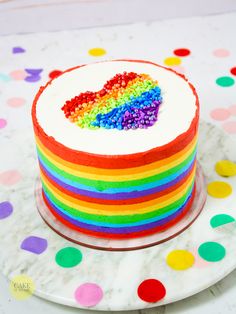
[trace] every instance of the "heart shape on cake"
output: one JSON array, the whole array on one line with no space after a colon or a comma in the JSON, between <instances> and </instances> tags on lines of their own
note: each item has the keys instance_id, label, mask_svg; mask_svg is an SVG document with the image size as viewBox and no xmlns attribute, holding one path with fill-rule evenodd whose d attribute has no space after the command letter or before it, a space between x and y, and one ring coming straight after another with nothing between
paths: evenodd
<instances>
[{"instance_id":1,"label":"heart shape on cake","mask_svg":"<svg viewBox=\"0 0 236 314\"><path fill-rule=\"evenodd\" d=\"M139 74L132 72L124 72L121 74L116 74L113 78L106 82L101 90L96 92L89 91L82 93L67 101L61 109L64 111L65 117L82 128L98 129L98 128L126 130L141 128L147 128L155 124L158 118L159 107L162 102L161 90L156 81L146 74Z\"/></svg>"}]
</instances>

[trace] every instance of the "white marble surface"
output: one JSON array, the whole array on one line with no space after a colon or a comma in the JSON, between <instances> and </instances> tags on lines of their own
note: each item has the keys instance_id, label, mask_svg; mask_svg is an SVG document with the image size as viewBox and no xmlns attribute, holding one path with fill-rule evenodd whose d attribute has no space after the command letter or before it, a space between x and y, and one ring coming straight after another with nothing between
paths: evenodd
<instances>
[{"instance_id":1,"label":"white marble surface","mask_svg":"<svg viewBox=\"0 0 236 314\"><path fill-rule=\"evenodd\" d=\"M236 13L217 16L165 21L94 29L65 32L27 35L16 35L5 37L0 41L1 61L1 73L7 74L11 71L28 67L44 67L43 81L47 81L47 73L54 68L64 69L71 66L94 60L94 58L87 55L87 50L92 47L101 46L107 50L108 54L100 59L124 57L149 59L162 64L164 57L171 55L174 48L187 45L192 51L192 56L183 60L182 64L186 74L196 86L201 100L201 116L212 122L209 112L217 106L226 108L236 103L235 94L235 88L221 89L214 84L217 76L229 74L230 67L236 64L234 58L236 51L234 33L236 18ZM236 272L234 271L223 280L207 290L185 300L161 307L149 310L142 310L141 313L193 314L197 313L222 314L234 314L236 310L235 287ZM42 81L33 85L17 81L8 83L0 82L0 115L8 121L7 127L1 131L5 138L0 137L1 145L6 144L10 138L13 130L20 130L30 125L30 107L32 98ZM33 297L26 301L18 302L10 296L7 282L3 276L0 276L0 313L33 313L38 314L43 312L52 314L69 313L89 313L84 310L73 309L69 307L62 306ZM26 105L15 110L7 106L6 102L8 98L20 96L27 100ZM0 163L0 171L16 166L18 159L18 155L23 151L23 147L13 158L5 158L5 163ZM227 48L232 54L227 58L217 59L212 56L212 51L218 48ZM15 57L11 56L11 47L20 45L26 48L27 54ZM221 127L222 121L212 121ZM20 170L24 172L24 164Z\"/></svg>"},{"instance_id":2,"label":"white marble surface","mask_svg":"<svg viewBox=\"0 0 236 314\"><path fill-rule=\"evenodd\" d=\"M209 223L210 219L219 212L235 216L236 211L235 198L235 192L226 199L221 200L207 197L207 201L202 212L195 222L185 231L176 237L168 241L146 249L124 252L112 252L95 250L73 244L62 238L52 231L42 220L37 211L34 196L34 189L35 175L38 171L37 164L34 154L34 145L30 129L23 132L11 132L11 141L15 143L14 149L9 141L5 144L5 148L0 161L13 160L16 168L23 166L22 172L25 179L13 187L3 188L0 194L0 199L7 198L14 206L14 213L7 219L0 221L0 238L5 240L0 242L1 255L0 260L1 271L10 279L19 274L26 274L32 278L36 286L35 294L43 298L66 305L81 308L74 298L74 292L78 286L86 282L93 282L98 284L103 288L104 298L92 309L108 311L142 309L177 301L192 295L210 286L224 277L236 267L236 249L235 245L236 235L235 223L216 229L212 229ZM201 126L198 153L198 159L204 171L207 175L207 181L219 178L214 169L214 165L218 160L225 159L233 160L236 155L236 148L235 143L219 129L203 122ZM202 242L215 241L223 245L227 252L226 257L219 262L211 263L204 267L194 266L185 271L174 271L167 266L165 259L169 252L175 249L184 249L194 252ZM155 304L144 302L137 297L137 287L144 280L149 278L156 278L165 284L167 293L164 299ZM68 269L60 268L55 262L55 255L57 251L66 246L71 246L79 248L83 255L83 262L75 267ZM29 235L42 236L48 241L48 248L42 255L36 255L20 249L21 242ZM230 183L236 191L236 178L223 179ZM196 263L201 258L196 254ZM15 157L18 151L17 165Z\"/></svg>"}]
</instances>

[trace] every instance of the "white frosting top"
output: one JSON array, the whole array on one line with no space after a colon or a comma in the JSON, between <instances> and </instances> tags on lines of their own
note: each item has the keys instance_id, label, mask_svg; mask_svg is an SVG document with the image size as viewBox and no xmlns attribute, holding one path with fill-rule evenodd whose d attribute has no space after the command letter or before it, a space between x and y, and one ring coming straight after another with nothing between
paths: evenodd
<instances>
[{"instance_id":1,"label":"white frosting top","mask_svg":"<svg viewBox=\"0 0 236 314\"><path fill-rule=\"evenodd\" d=\"M187 82L184 79L172 72L148 63L121 61L106 61L87 65L65 73L52 81L52 82L43 92L39 98L36 109L36 116L40 125L48 136L54 137L56 141L68 147L76 150L98 154L109 155L114 155L129 154L146 151L153 148L169 143L188 129L196 113L196 98ZM101 89L107 80L111 79L115 74L125 72L123 71L149 74L153 79L158 81L158 84L161 89L163 99L158 116L158 121L152 126L146 129L127 130L107 129L100 128L95 130L87 129L83 129L71 122L65 116L61 108L64 104L66 100L69 100L82 92L91 91L97 91Z\"/></svg>"}]
</instances>

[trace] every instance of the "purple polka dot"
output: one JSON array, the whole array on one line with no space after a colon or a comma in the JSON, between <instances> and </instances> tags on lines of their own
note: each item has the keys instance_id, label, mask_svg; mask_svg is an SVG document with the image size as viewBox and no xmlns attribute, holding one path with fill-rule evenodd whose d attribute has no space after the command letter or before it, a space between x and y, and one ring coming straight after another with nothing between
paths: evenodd
<instances>
[{"instance_id":1,"label":"purple polka dot","mask_svg":"<svg viewBox=\"0 0 236 314\"><path fill-rule=\"evenodd\" d=\"M25 79L25 81L33 83L34 82L36 82L40 80L41 78L41 76L39 75L30 75L32 76L27 76Z\"/></svg>"},{"instance_id":2,"label":"purple polka dot","mask_svg":"<svg viewBox=\"0 0 236 314\"><path fill-rule=\"evenodd\" d=\"M28 251L35 254L40 254L44 252L47 248L48 244L46 239L34 236L30 236L23 240L23 241L21 244L21 249Z\"/></svg>"},{"instance_id":3,"label":"purple polka dot","mask_svg":"<svg viewBox=\"0 0 236 314\"><path fill-rule=\"evenodd\" d=\"M28 68L24 70L29 74L34 76L38 76L43 70L44 69L31 69Z\"/></svg>"},{"instance_id":4,"label":"purple polka dot","mask_svg":"<svg viewBox=\"0 0 236 314\"><path fill-rule=\"evenodd\" d=\"M25 49L21 47L17 46L12 48L12 52L13 54L24 53L25 51Z\"/></svg>"},{"instance_id":5,"label":"purple polka dot","mask_svg":"<svg viewBox=\"0 0 236 314\"><path fill-rule=\"evenodd\" d=\"M13 211L13 207L11 203L7 201L3 201L5 202L1 202L0 205L0 219L4 219L11 215Z\"/></svg>"},{"instance_id":6,"label":"purple polka dot","mask_svg":"<svg viewBox=\"0 0 236 314\"><path fill-rule=\"evenodd\" d=\"M33 69L27 68L25 69L26 73L30 74L25 78L25 81L33 83L34 82L36 82L40 80L41 78L41 76L40 75L43 70L44 69Z\"/></svg>"}]
</instances>

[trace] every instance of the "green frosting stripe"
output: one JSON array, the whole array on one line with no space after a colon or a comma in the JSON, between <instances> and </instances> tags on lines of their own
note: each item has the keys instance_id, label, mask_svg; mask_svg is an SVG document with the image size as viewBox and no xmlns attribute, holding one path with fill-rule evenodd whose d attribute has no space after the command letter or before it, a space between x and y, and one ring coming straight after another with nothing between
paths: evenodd
<instances>
[{"instance_id":1,"label":"green frosting stripe","mask_svg":"<svg viewBox=\"0 0 236 314\"><path fill-rule=\"evenodd\" d=\"M192 190L194 182L193 182L181 198L169 205L159 209L146 213L142 214L128 215L119 215L109 216L100 214L98 209L97 215L91 214L76 210L60 201L59 201L45 185L42 181L44 191L50 200L57 205L75 217L80 217L88 220L118 224L119 223L127 223L138 222L147 219L151 218L156 217L174 209L176 209L184 203L190 194Z\"/></svg>"},{"instance_id":2,"label":"green frosting stripe","mask_svg":"<svg viewBox=\"0 0 236 314\"><path fill-rule=\"evenodd\" d=\"M123 181L119 182L101 181L88 179L75 176L68 173L60 169L50 162L40 150L41 149L37 148L39 156L46 166L50 169L54 171L63 177L75 182L85 185L94 187L98 190L103 190L113 188L125 188L135 186L141 186L145 184L157 181L167 177L179 171L191 161L194 157L196 153L196 146L190 154L185 160L176 166L165 171L159 174L144 178L136 180Z\"/></svg>"}]
</instances>

